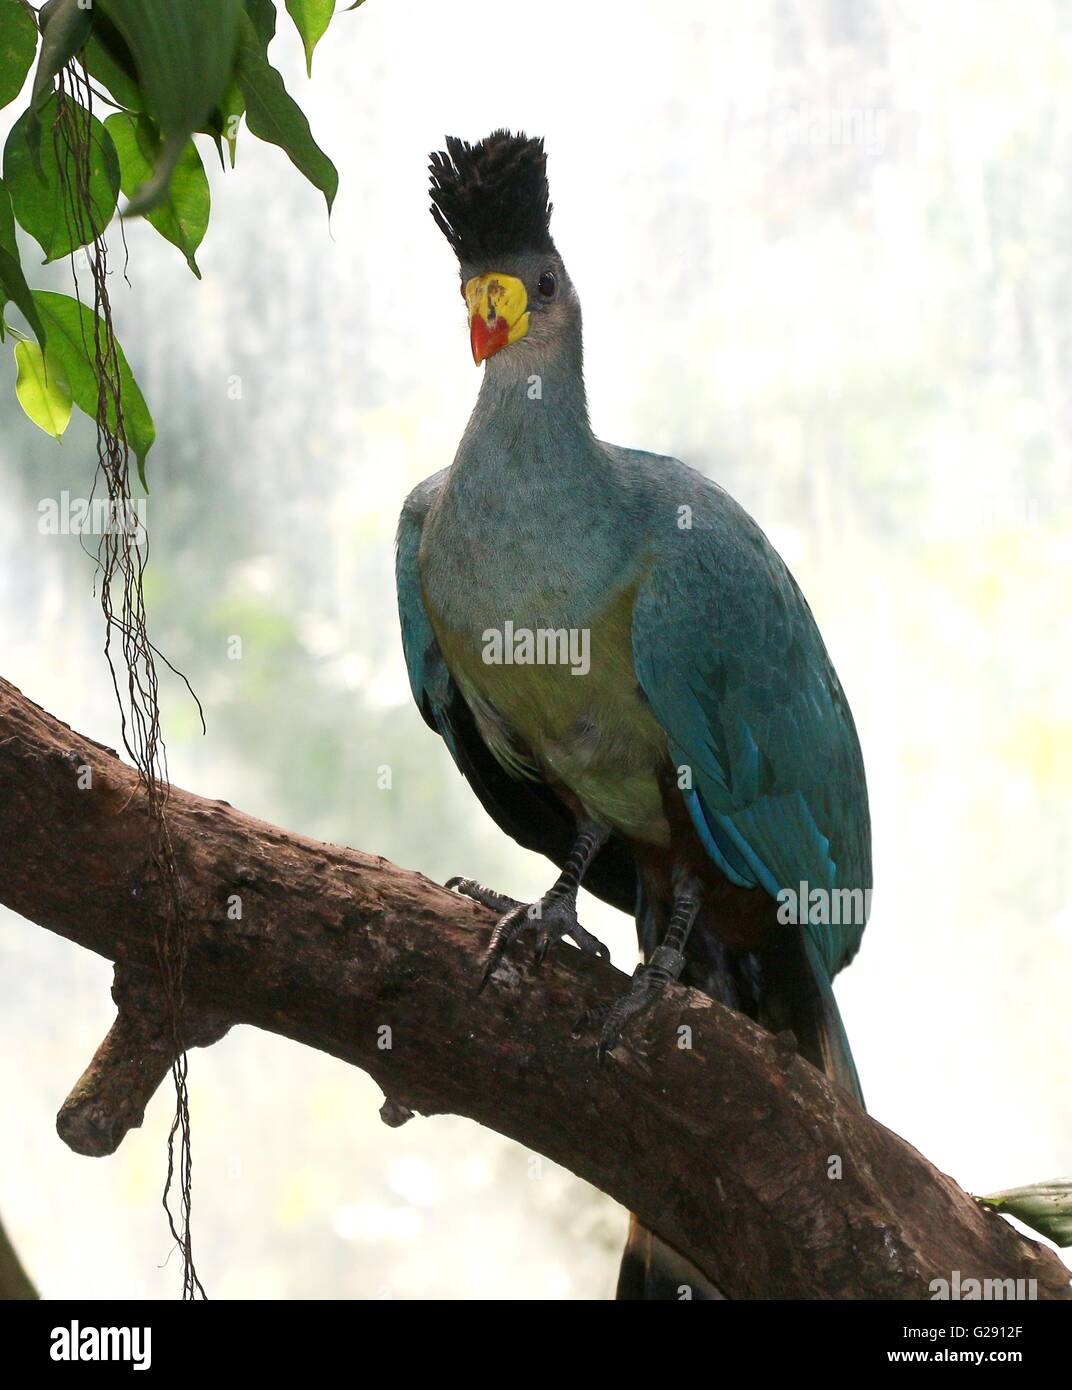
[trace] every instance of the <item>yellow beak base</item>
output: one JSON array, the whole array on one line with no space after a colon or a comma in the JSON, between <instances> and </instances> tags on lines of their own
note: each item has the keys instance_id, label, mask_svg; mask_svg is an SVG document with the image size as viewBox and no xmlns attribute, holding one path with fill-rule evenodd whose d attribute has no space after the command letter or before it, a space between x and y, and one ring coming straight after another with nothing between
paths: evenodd
<instances>
[{"instance_id":1,"label":"yellow beak base","mask_svg":"<svg viewBox=\"0 0 1072 1390\"><path fill-rule=\"evenodd\" d=\"M474 361L478 365L505 347L524 337L528 330L530 317L527 308L527 294L524 284L517 278L509 275L491 273L474 277L465 284L464 293L469 313L471 343Z\"/></svg>"}]
</instances>

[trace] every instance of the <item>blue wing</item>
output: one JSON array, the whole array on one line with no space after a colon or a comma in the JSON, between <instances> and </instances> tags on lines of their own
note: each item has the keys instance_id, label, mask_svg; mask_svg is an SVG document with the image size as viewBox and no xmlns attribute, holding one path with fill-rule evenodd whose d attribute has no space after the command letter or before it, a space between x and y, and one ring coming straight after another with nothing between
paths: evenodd
<instances>
[{"instance_id":1,"label":"blue wing","mask_svg":"<svg viewBox=\"0 0 1072 1390\"><path fill-rule=\"evenodd\" d=\"M403 646L411 693L426 722L443 737L453 757L457 760L456 740L449 721L449 710L455 695L454 683L442 658L420 589L418 559L424 517L443 484L448 470L444 469L421 482L407 498L401 515L396 541L396 585Z\"/></svg>"},{"instance_id":2,"label":"blue wing","mask_svg":"<svg viewBox=\"0 0 1072 1390\"><path fill-rule=\"evenodd\" d=\"M675 766L691 769L691 785L682 793L706 851L731 881L776 895L783 889L861 890L857 896L836 898L844 923L809 923L808 934L830 977L853 957L862 935L871 888L870 829L863 762L850 710L807 603L777 553L751 518L718 488L705 483L689 528L663 539L636 600L633 623L634 662L639 683L666 732Z\"/></svg>"}]
</instances>

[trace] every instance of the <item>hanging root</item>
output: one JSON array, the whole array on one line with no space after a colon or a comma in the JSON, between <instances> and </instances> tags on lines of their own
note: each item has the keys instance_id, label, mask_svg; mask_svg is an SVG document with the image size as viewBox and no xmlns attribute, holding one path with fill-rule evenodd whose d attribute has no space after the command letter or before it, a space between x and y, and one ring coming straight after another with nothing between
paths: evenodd
<instances>
[{"instance_id":1,"label":"hanging root","mask_svg":"<svg viewBox=\"0 0 1072 1390\"><path fill-rule=\"evenodd\" d=\"M143 1062L150 1072L165 1056L175 1083L176 1109L168 1140L168 1167L162 1199L172 1234L183 1253L183 1298L205 1296L193 1262L191 1229L192 1159L185 1045L193 1037L184 1013L183 985L189 933L166 813L169 788L165 748L161 733L155 648L148 638L144 585L149 543L143 529L122 525L104 529L97 552L100 601L105 621L104 650L120 711L123 743L139 773L139 790L147 811L146 877L154 886L146 905L156 918L160 1008L167 1036L144 1054ZM85 67L72 61L58 75L55 151L63 190L63 206L74 245L84 246L93 292L94 342L85 345L95 363L98 392L96 411L97 469L92 492L103 482L109 501L109 516L132 516L130 454L125 431L119 359L108 292L108 252L104 236L93 231L91 215L92 93ZM140 1122L147 1070L143 1076L134 1060L123 1064L116 1049L145 1023L125 1018L121 1010L119 1019L60 1115L61 1130L91 1145L107 1144L111 1135ZM124 1077L134 1086L129 1106L105 1106L106 1091ZM177 1163L180 1208L176 1217L169 1203ZM71 266L79 299L77 253L72 253ZM120 661L116 660L113 642L119 645Z\"/></svg>"}]
</instances>

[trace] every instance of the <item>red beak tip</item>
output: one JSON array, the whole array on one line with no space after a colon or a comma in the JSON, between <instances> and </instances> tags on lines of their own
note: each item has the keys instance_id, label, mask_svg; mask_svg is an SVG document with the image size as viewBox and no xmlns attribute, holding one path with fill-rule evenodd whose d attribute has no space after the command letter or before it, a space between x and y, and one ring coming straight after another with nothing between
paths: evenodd
<instances>
[{"instance_id":1,"label":"red beak tip","mask_svg":"<svg viewBox=\"0 0 1072 1390\"><path fill-rule=\"evenodd\" d=\"M475 314L471 320L470 326L471 344L474 361L477 365L498 351L508 343L509 328L505 320L497 317L494 328L490 328L480 314Z\"/></svg>"}]
</instances>

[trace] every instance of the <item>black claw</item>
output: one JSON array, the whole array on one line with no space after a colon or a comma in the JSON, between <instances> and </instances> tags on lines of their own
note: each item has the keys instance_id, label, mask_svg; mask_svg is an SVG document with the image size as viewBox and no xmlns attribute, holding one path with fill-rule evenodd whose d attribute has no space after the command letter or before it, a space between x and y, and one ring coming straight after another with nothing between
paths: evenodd
<instances>
[{"instance_id":1,"label":"black claw","mask_svg":"<svg viewBox=\"0 0 1072 1390\"><path fill-rule=\"evenodd\" d=\"M496 949L493 944L486 953L483 968L477 990L478 995L483 992L490 980L492 975L502 959L503 951Z\"/></svg>"}]
</instances>

